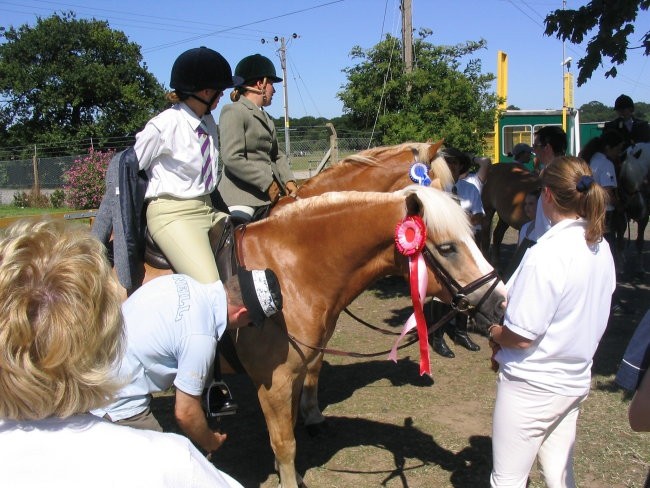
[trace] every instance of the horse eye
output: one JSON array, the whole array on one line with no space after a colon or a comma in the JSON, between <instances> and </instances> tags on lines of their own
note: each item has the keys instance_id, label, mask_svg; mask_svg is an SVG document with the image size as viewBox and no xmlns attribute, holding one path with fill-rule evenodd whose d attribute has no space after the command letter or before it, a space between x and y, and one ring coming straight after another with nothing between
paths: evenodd
<instances>
[{"instance_id":1,"label":"horse eye","mask_svg":"<svg viewBox=\"0 0 650 488\"><path fill-rule=\"evenodd\" d=\"M451 243L444 243L446 244L441 244L437 246L436 246L438 251L444 256L446 256L456 251L455 245Z\"/></svg>"}]
</instances>

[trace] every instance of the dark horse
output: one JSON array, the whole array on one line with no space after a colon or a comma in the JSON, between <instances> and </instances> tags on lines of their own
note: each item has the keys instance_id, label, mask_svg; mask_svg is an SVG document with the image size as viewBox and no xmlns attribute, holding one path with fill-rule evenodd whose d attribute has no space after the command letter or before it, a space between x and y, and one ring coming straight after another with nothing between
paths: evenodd
<instances>
[{"instance_id":1,"label":"dark horse","mask_svg":"<svg viewBox=\"0 0 650 488\"><path fill-rule=\"evenodd\" d=\"M518 230L528 219L524 212L524 201L527 194L539 188L540 183L538 175L529 171L522 165L518 163L499 163L491 166L481 196L485 213L485 217L481 233L481 247L484 253L490 256L493 264L498 263L500 255L500 247L508 227L513 227ZM495 212L498 216L498 221L494 229L492 240L492 247L490 248L491 227Z\"/></svg>"}]
</instances>

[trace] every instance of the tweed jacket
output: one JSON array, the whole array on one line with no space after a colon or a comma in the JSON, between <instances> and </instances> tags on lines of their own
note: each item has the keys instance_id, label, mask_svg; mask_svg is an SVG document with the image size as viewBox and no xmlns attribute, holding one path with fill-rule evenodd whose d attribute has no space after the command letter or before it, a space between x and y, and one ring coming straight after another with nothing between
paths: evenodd
<instances>
[{"instance_id":1,"label":"tweed jacket","mask_svg":"<svg viewBox=\"0 0 650 488\"><path fill-rule=\"evenodd\" d=\"M624 138L625 142L624 144L625 148L636 143L643 142L650 142L650 128L648 122L642 119L639 119L635 117L632 118L632 126L631 130L628 130L624 123L624 119L620 117L604 124L604 130L618 130Z\"/></svg>"},{"instance_id":2,"label":"tweed jacket","mask_svg":"<svg viewBox=\"0 0 650 488\"><path fill-rule=\"evenodd\" d=\"M275 179L283 191L288 181L296 181L285 156L279 149L275 127L267 114L245 97L241 97L238 101L223 107L220 115L219 124L220 155L223 165L223 170L218 188L221 195L228 206L243 205L254 207L262 206L271 203L266 191Z\"/></svg>"}]
</instances>

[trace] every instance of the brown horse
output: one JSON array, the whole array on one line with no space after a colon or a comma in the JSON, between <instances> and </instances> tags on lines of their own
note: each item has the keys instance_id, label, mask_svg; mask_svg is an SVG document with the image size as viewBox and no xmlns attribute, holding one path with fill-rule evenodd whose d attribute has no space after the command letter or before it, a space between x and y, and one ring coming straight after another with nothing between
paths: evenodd
<instances>
[{"instance_id":1,"label":"brown horse","mask_svg":"<svg viewBox=\"0 0 650 488\"><path fill-rule=\"evenodd\" d=\"M539 188L540 182L538 175L527 170L523 165L516 163L499 163L491 166L488 172L486 183L483 187L481 196L485 214L481 235L481 248L487 256L490 250L490 238L492 222L495 212L498 216L498 221L492 237L491 262L496 265L500 256L500 248L505 232L509 226L518 230L528 219L524 212L524 202L526 194Z\"/></svg>"},{"instance_id":2,"label":"brown horse","mask_svg":"<svg viewBox=\"0 0 650 488\"><path fill-rule=\"evenodd\" d=\"M296 421L300 396L308 369L312 363L320 359L322 349L332 336L340 312L374 281L385 275L408 275L408 259L395 249L395 226L407 215L421 215L427 227L428 281L427 295L439 297L448 303L465 295L472 305L478 305L477 322L483 327L498 321L502 315L505 301L505 288L501 282L495 287L493 271L474 243L465 214L453 199L443 192L429 188L415 186L393 193L338 192L301 200L276 211L268 218L237 230L239 262L248 268L270 268L275 271L282 286L284 304L283 313L261 327L240 329L233 337L239 357L257 388L259 400L265 416L283 488L296 488L299 482L295 469L296 444L293 429ZM161 271L146 267L148 279Z\"/></svg>"},{"instance_id":3,"label":"brown horse","mask_svg":"<svg viewBox=\"0 0 650 488\"><path fill-rule=\"evenodd\" d=\"M425 164L432 187L440 189L450 189L454 182L453 177L445 160L437 155L443 141L434 142L408 142L393 146L383 146L369 149L345 158L324 171L308 180L300 186L297 194L298 198L305 198L333 191L362 191L389 192L401 189L413 184L410 174L411 167L416 162ZM319 407L318 394L318 383L323 357L321 353L318 358L310 364L305 380L300 406L300 412L305 426L311 431L319 431L319 426L326 421ZM271 210L271 214L295 200L291 198L284 198Z\"/></svg>"},{"instance_id":4,"label":"brown horse","mask_svg":"<svg viewBox=\"0 0 650 488\"><path fill-rule=\"evenodd\" d=\"M453 184L453 178L444 159L436 157L439 149L442 145L443 141L432 143L409 142L393 146L384 146L369 149L347 157L336 163L319 174L309 179L299 187L297 195L300 199L333 191L363 191L388 192L401 189L414 183L409 175L409 171L414 162L420 162L428 166L428 176L432 182L431 186L440 189L450 189ZM292 199L282 199L283 204L288 203Z\"/></svg>"}]
</instances>

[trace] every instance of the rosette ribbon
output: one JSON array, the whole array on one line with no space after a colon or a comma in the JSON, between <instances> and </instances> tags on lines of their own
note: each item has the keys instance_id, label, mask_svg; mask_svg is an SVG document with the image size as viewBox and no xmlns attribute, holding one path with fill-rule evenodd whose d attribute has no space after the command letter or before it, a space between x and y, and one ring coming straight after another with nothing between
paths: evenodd
<instances>
[{"instance_id":1,"label":"rosette ribbon","mask_svg":"<svg viewBox=\"0 0 650 488\"><path fill-rule=\"evenodd\" d=\"M409 171L409 176L412 181L417 184L424 186L430 186L432 182L428 174L428 170L427 166L423 163L419 162L414 162L411 167Z\"/></svg>"},{"instance_id":2,"label":"rosette ribbon","mask_svg":"<svg viewBox=\"0 0 650 488\"><path fill-rule=\"evenodd\" d=\"M421 251L426 243L426 227L420 215L406 216L402 221L397 224L395 234L395 240L398 251L409 258L409 278L411 295L414 311L405 324L399 337L390 352L389 359L397 362L397 349L405 334L415 327L417 328L420 356L420 374L430 374L430 363L427 328L423 310L423 304L428 283L427 269Z\"/></svg>"}]
</instances>

